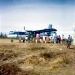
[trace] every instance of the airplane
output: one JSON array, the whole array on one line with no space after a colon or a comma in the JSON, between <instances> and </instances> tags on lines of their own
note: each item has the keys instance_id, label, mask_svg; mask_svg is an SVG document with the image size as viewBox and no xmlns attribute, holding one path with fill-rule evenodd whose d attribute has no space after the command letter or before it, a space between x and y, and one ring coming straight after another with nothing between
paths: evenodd
<instances>
[{"instance_id":1,"label":"airplane","mask_svg":"<svg viewBox=\"0 0 75 75\"><path fill-rule=\"evenodd\" d=\"M52 25L49 25L48 28L39 30L33 30L35 31L29 30L25 30L25 26L24 29L24 31L10 31L8 35L6 36L9 38L20 38L25 39L23 38L28 37L28 34L33 35L31 36L36 37L36 34L40 34L41 35L42 33L42 36L50 36L55 33L56 33L57 29L53 28L52 29Z\"/></svg>"}]
</instances>

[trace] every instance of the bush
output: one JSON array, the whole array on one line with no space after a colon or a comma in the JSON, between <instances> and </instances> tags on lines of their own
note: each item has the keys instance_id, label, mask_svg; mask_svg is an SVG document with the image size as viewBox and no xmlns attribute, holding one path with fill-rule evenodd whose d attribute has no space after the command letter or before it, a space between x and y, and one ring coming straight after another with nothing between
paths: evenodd
<instances>
[{"instance_id":1,"label":"bush","mask_svg":"<svg viewBox=\"0 0 75 75\"><path fill-rule=\"evenodd\" d=\"M0 75L13 75L17 74L18 70L19 72L20 70L15 64L9 63L7 63L0 66Z\"/></svg>"},{"instance_id":2,"label":"bush","mask_svg":"<svg viewBox=\"0 0 75 75\"><path fill-rule=\"evenodd\" d=\"M45 52L43 53L42 53L39 55L45 58L51 58L55 56L53 52Z\"/></svg>"}]
</instances>

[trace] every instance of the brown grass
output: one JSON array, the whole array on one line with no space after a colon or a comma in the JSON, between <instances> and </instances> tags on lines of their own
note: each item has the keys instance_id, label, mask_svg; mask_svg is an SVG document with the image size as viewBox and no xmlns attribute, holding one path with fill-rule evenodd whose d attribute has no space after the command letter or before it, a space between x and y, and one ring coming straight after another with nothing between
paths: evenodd
<instances>
[{"instance_id":1,"label":"brown grass","mask_svg":"<svg viewBox=\"0 0 75 75\"><path fill-rule=\"evenodd\" d=\"M71 49L67 49L65 45L59 44L41 43L19 43L19 41L18 40L14 40L11 44L11 40L9 39L0 39L0 75L75 75L75 50Z\"/></svg>"}]
</instances>

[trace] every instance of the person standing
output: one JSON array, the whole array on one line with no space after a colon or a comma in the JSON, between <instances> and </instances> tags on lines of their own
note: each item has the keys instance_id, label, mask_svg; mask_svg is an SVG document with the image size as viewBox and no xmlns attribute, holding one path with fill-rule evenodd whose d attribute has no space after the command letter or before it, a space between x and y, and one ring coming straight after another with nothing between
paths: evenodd
<instances>
[{"instance_id":1,"label":"person standing","mask_svg":"<svg viewBox=\"0 0 75 75\"><path fill-rule=\"evenodd\" d=\"M27 34L25 38L26 42L28 42L28 36Z\"/></svg>"},{"instance_id":2,"label":"person standing","mask_svg":"<svg viewBox=\"0 0 75 75\"><path fill-rule=\"evenodd\" d=\"M70 47L72 40L72 38L69 34L67 41L67 48L71 49L70 48Z\"/></svg>"},{"instance_id":3,"label":"person standing","mask_svg":"<svg viewBox=\"0 0 75 75\"><path fill-rule=\"evenodd\" d=\"M54 44L58 43L57 42L57 34L55 34L54 37Z\"/></svg>"},{"instance_id":4,"label":"person standing","mask_svg":"<svg viewBox=\"0 0 75 75\"><path fill-rule=\"evenodd\" d=\"M58 43L61 43L61 36L59 34L58 39Z\"/></svg>"},{"instance_id":5,"label":"person standing","mask_svg":"<svg viewBox=\"0 0 75 75\"><path fill-rule=\"evenodd\" d=\"M30 41L31 36L29 32L28 37L28 42L30 42Z\"/></svg>"},{"instance_id":6,"label":"person standing","mask_svg":"<svg viewBox=\"0 0 75 75\"><path fill-rule=\"evenodd\" d=\"M19 37L19 43L21 43L21 37Z\"/></svg>"},{"instance_id":7,"label":"person standing","mask_svg":"<svg viewBox=\"0 0 75 75\"><path fill-rule=\"evenodd\" d=\"M40 42L40 34L36 34L36 42Z\"/></svg>"},{"instance_id":8,"label":"person standing","mask_svg":"<svg viewBox=\"0 0 75 75\"><path fill-rule=\"evenodd\" d=\"M65 42L65 36L63 34L61 40L62 40L62 44L66 43Z\"/></svg>"}]
</instances>

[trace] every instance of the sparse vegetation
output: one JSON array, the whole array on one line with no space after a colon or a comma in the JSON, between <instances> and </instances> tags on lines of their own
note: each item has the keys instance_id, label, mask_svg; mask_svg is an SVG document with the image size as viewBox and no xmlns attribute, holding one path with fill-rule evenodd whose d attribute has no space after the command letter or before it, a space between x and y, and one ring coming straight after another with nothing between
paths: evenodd
<instances>
[{"instance_id":1,"label":"sparse vegetation","mask_svg":"<svg viewBox=\"0 0 75 75\"><path fill-rule=\"evenodd\" d=\"M75 61L75 50L69 49L66 48L66 46L59 44L61 45L57 44L43 43L19 43L18 40L14 40L13 44L9 39L0 39L0 75L68 75L66 74L71 75L75 75L75 63L74 65ZM60 50L61 49L63 50Z\"/></svg>"},{"instance_id":2,"label":"sparse vegetation","mask_svg":"<svg viewBox=\"0 0 75 75\"><path fill-rule=\"evenodd\" d=\"M39 43L29 43L27 46L29 50L44 50L48 48L43 44Z\"/></svg>"},{"instance_id":3,"label":"sparse vegetation","mask_svg":"<svg viewBox=\"0 0 75 75\"><path fill-rule=\"evenodd\" d=\"M65 64L69 64L71 61L72 60L67 57L65 57L64 56L63 61Z\"/></svg>"},{"instance_id":4,"label":"sparse vegetation","mask_svg":"<svg viewBox=\"0 0 75 75\"><path fill-rule=\"evenodd\" d=\"M40 56L46 58L53 58L55 56L53 52L43 52L45 53L41 53Z\"/></svg>"},{"instance_id":5,"label":"sparse vegetation","mask_svg":"<svg viewBox=\"0 0 75 75\"><path fill-rule=\"evenodd\" d=\"M0 66L0 75L16 75L18 71L19 73L20 71L20 70L16 65L11 63L6 63L8 64L4 64Z\"/></svg>"}]
</instances>

